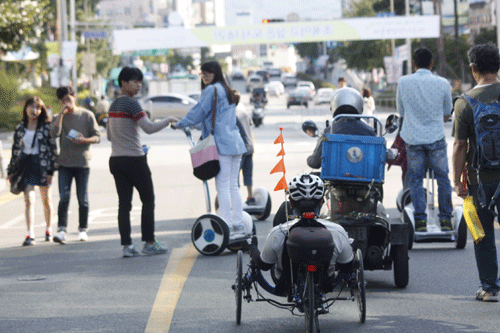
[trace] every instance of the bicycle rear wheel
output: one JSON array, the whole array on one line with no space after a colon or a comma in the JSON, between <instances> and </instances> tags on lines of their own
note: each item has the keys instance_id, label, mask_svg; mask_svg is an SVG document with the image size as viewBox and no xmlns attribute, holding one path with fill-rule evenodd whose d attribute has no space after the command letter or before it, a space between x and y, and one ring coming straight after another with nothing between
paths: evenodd
<instances>
[{"instance_id":1,"label":"bicycle rear wheel","mask_svg":"<svg viewBox=\"0 0 500 333\"><path fill-rule=\"evenodd\" d=\"M361 250L357 249L355 256L355 260L359 263L355 273L356 277L355 294L359 312L359 318L361 323L364 323L366 318L366 301L365 284L364 275L363 258Z\"/></svg>"},{"instance_id":2,"label":"bicycle rear wheel","mask_svg":"<svg viewBox=\"0 0 500 333\"><path fill-rule=\"evenodd\" d=\"M306 279L304 297L303 296L304 303L305 325L305 333L314 333L319 332L318 319L316 311L316 306L314 282L314 276L313 272L308 272Z\"/></svg>"}]
</instances>

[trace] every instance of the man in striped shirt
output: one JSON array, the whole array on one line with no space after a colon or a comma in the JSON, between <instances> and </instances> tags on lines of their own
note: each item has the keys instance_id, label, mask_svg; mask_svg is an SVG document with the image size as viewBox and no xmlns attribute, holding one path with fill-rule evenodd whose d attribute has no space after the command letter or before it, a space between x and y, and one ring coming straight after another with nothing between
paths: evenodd
<instances>
[{"instance_id":1,"label":"man in striped shirt","mask_svg":"<svg viewBox=\"0 0 500 333\"><path fill-rule=\"evenodd\" d=\"M155 238L154 231L155 227L154 212L155 205L153 183L145 152L142 147L140 140L139 128L148 134L155 133L168 126L176 118L166 118L157 122L151 122L137 101L133 98L140 90L142 86L143 75L139 69L131 67L124 67L120 73L118 79L121 89L121 93L112 104L109 109L107 131L107 136L112 144L112 152L109 162L110 170L114 177L119 199L118 219L121 242L123 246L123 257L134 257L139 255L131 238L130 213L132 206L132 197L134 186L139 193L142 204L141 223L142 239L145 243L142 252L147 255L167 253L167 249L160 244Z\"/></svg>"}]
</instances>

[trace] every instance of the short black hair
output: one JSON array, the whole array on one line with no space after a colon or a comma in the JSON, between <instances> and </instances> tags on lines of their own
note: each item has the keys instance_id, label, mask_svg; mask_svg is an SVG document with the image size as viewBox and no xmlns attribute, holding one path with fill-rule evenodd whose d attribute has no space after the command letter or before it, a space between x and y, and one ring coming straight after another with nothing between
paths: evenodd
<instances>
[{"instance_id":1,"label":"short black hair","mask_svg":"<svg viewBox=\"0 0 500 333\"><path fill-rule=\"evenodd\" d=\"M474 64L478 72L482 74L495 73L499 72L500 64L500 58L499 51L496 45L492 43L486 44L481 44L473 46L467 53L470 64Z\"/></svg>"},{"instance_id":2,"label":"short black hair","mask_svg":"<svg viewBox=\"0 0 500 333\"><path fill-rule=\"evenodd\" d=\"M424 47L419 47L421 48L416 49L414 53L413 52L413 57L415 64L417 68L427 68L430 66L432 59L433 58L432 53L428 48Z\"/></svg>"},{"instance_id":3,"label":"short black hair","mask_svg":"<svg viewBox=\"0 0 500 333\"><path fill-rule=\"evenodd\" d=\"M338 82L346 81L344 77L339 77L338 80Z\"/></svg>"},{"instance_id":4,"label":"short black hair","mask_svg":"<svg viewBox=\"0 0 500 333\"><path fill-rule=\"evenodd\" d=\"M119 86L122 87L122 81L128 82L132 80L143 81L143 74L141 70L135 67L124 67L121 71L118 78Z\"/></svg>"},{"instance_id":5,"label":"short black hair","mask_svg":"<svg viewBox=\"0 0 500 333\"><path fill-rule=\"evenodd\" d=\"M73 88L70 86L62 86L56 89L56 95L59 100L62 100L65 96L69 94L70 95L75 96L75 92Z\"/></svg>"}]
</instances>

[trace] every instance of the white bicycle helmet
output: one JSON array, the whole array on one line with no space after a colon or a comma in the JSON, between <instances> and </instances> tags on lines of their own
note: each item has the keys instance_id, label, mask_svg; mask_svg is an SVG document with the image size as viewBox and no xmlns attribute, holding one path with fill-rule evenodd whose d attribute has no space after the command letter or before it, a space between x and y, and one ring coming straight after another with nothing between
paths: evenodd
<instances>
[{"instance_id":1,"label":"white bicycle helmet","mask_svg":"<svg viewBox=\"0 0 500 333\"><path fill-rule=\"evenodd\" d=\"M302 174L293 178L289 183L289 193L290 199L295 201L310 200L319 200L323 198L324 192L324 185L322 180L318 176L310 174Z\"/></svg>"}]
</instances>

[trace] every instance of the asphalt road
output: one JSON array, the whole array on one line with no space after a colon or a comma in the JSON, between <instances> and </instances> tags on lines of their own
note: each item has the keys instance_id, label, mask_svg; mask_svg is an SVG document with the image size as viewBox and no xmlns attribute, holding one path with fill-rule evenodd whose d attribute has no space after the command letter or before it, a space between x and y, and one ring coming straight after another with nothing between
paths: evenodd
<instances>
[{"instance_id":1,"label":"asphalt road","mask_svg":"<svg viewBox=\"0 0 500 333\"><path fill-rule=\"evenodd\" d=\"M235 276L236 256L228 250L218 257L203 257L191 246L190 229L195 219L206 211L201 182L192 176L187 141L182 132L168 129L156 134L143 136L144 142L151 146L148 158L153 174L156 198L156 237L170 249L167 255L123 259L117 227L117 195L108 164L110 145L106 139L94 146L89 189L91 210L88 242L77 242L77 223L78 209L74 192L71 199L68 244L64 245L43 242L41 238L44 230L43 212L38 194L35 210L35 231L39 239L36 246L21 247L25 232L22 197L12 197L4 187L0 191L0 332L246 332L294 332L303 330L305 320L265 303L243 303L242 326L235 325L235 305L231 286ZM472 243L470 236L465 250L456 250L453 243L415 244L410 253L410 281L407 289L396 289L392 271L369 271L365 274L367 282L367 319L365 324L359 324L355 303L345 301L334 304L331 313L320 317L320 328L325 332L498 332L498 303L478 303L474 298L478 283ZM266 221L255 221L261 244L271 227L273 215L284 198L283 192L271 192L282 175L268 173L278 161L279 146L272 144L283 126L286 173L287 180L300 172L310 172L305 162L316 142L301 132L300 123L307 119L314 119L320 127L329 116L327 107L305 109L297 106L286 111L284 96L271 99L263 126L255 129L254 184L269 189L273 205L272 214ZM387 172L384 188L384 203L392 220L400 218L394 201L401 186L401 170L394 167ZM141 248L140 233L140 201L136 193L133 201L133 241ZM451 154L451 124L446 124L449 158ZM55 209L58 202L57 181L52 196ZM392 110L378 110L375 114L384 119ZM3 149L11 147L8 135L3 135ZM210 181L211 194L215 196L215 185ZM389 135L386 140L391 144L395 136ZM454 204L462 204L461 200L454 196Z\"/></svg>"}]
</instances>

